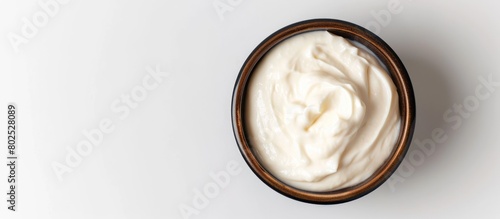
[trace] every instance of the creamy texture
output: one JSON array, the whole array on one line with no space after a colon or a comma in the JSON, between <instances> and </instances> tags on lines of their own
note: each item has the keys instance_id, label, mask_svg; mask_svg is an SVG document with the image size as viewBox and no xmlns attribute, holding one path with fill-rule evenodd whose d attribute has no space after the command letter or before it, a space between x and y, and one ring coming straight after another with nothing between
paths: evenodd
<instances>
[{"instance_id":1,"label":"creamy texture","mask_svg":"<svg viewBox=\"0 0 500 219\"><path fill-rule=\"evenodd\" d=\"M331 191L355 185L367 179L381 166L390 155L397 141L400 130L400 120L397 90L387 72L379 63L377 59L365 51L354 46L350 41L325 31L315 31L296 35L276 45L265 55L253 71L247 88L246 111L245 118L247 136L253 149L262 165L272 174L285 183L297 188L312 191Z\"/></svg>"}]
</instances>

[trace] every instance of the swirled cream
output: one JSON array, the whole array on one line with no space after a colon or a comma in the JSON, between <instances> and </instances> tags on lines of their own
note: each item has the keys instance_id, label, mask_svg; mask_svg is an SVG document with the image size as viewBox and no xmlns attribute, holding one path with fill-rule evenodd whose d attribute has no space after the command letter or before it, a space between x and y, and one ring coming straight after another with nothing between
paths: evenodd
<instances>
[{"instance_id":1,"label":"swirled cream","mask_svg":"<svg viewBox=\"0 0 500 219\"><path fill-rule=\"evenodd\" d=\"M397 141L400 130L400 118L397 92L391 78L375 57L355 46L348 40L325 31L313 31L294 36L273 47L262 59L253 72L248 84L245 117L247 137L261 164L278 179L291 186L308 191L331 191L355 185L369 178L389 157Z\"/></svg>"}]
</instances>

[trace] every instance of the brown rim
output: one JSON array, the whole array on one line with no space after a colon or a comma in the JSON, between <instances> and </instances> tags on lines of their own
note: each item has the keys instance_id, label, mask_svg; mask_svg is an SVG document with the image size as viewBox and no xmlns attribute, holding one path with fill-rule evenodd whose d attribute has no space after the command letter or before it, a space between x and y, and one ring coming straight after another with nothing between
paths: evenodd
<instances>
[{"instance_id":1,"label":"brown rim","mask_svg":"<svg viewBox=\"0 0 500 219\"><path fill-rule=\"evenodd\" d=\"M300 22L290 25L275 32L254 49L245 62L240 71L233 91L232 108L232 115L233 131L242 156L253 172L265 183L277 192L294 199L306 202L320 204L335 204L354 200L367 194L375 189L388 179L402 161L409 147L414 130L415 120L415 100L411 82L404 65L392 49L380 38L366 29L355 24L339 20L329 19L315 19ZM399 95L400 110L402 121L401 132L397 143L389 159L368 179L355 186L329 192L313 192L301 190L287 185L274 177L260 164L246 138L244 120L244 112L246 84L254 68L265 53L277 44L292 36L302 33L316 30L326 30L332 33L363 44L375 54L387 68L396 87Z\"/></svg>"}]
</instances>

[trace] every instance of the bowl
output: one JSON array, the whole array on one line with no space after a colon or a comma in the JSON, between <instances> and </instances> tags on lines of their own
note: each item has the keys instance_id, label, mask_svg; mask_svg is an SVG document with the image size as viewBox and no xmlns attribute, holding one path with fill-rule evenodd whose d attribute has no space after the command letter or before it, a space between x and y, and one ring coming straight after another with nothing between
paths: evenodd
<instances>
[{"instance_id":1,"label":"bowl","mask_svg":"<svg viewBox=\"0 0 500 219\"><path fill-rule=\"evenodd\" d=\"M270 35L253 50L244 63L237 78L233 92L232 101L232 120L234 136L242 156L255 175L271 188L280 193L295 200L317 204L338 204L359 198L374 190L386 181L397 168L402 161L410 145L415 125L415 100L412 85L408 74L402 62L393 50L379 37L365 28L346 21L331 19L313 19L292 24L281 29ZM400 134L391 154L382 166L366 180L354 186L327 192L314 192L297 189L282 182L275 177L260 163L247 138L245 128L245 100L247 84L252 73L262 57L274 46L291 37L305 32L323 30L363 45L373 53L386 68L398 91L401 122Z\"/></svg>"}]
</instances>

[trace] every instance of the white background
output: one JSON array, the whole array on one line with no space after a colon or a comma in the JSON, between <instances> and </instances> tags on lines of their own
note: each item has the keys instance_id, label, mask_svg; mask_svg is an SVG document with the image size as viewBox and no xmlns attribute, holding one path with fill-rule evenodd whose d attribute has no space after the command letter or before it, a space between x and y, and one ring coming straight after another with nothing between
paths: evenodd
<instances>
[{"instance_id":1,"label":"white background","mask_svg":"<svg viewBox=\"0 0 500 219\"><path fill-rule=\"evenodd\" d=\"M489 97L470 107L481 78L500 81L499 57L500 47L499 5L493 1L420 1L400 0L398 12L377 21L377 16L389 11L388 0L374 1L319 1L273 1L219 0L229 9L220 15L215 8L213 0L166 1L72 0L60 6L34 34L17 46L11 42L12 33L22 37L23 18L30 20L44 12L39 3L48 0L0 0L0 139L6 142L7 104L12 101L18 105L18 200L16 212L7 211L7 166L1 161L0 172L0 218L182 218L180 207L191 206L198 213L190 218L500 218L499 124L500 86L490 92ZM334 18L349 21L374 30L396 51L406 66L413 82L417 103L417 122L414 140L432 139L432 130L445 130L446 140L436 144L434 152L422 157L415 157L406 170L397 170L403 180L390 185L386 183L366 196L346 204L325 206L302 203L282 196L265 185L252 173L240 155L232 133L230 107L232 91L239 69L250 52L267 36L286 25L311 18ZM52 166L55 162L63 164L68 153L86 139L82 132L98 128L102 119L112 121L114 131L103 135L102 141L69 173L64 173L59 181ZM169 73L157 87L146 92L148 96L125 116L112 109L112 104L141 87L149 66ZM193 206L194 194L213 182L210 173L224 171L228 163L237 165L240 172L231 176L229 184L215 193L204 208ZM469 103L469 110L462 115L455 112L453 105ZM408 154L421 154L422 150L414 142ZM7 156L6 143L1 143L0 161ZM447 121L442 117L449 109L456 120Z\"/></svg>"}]
</instances>

